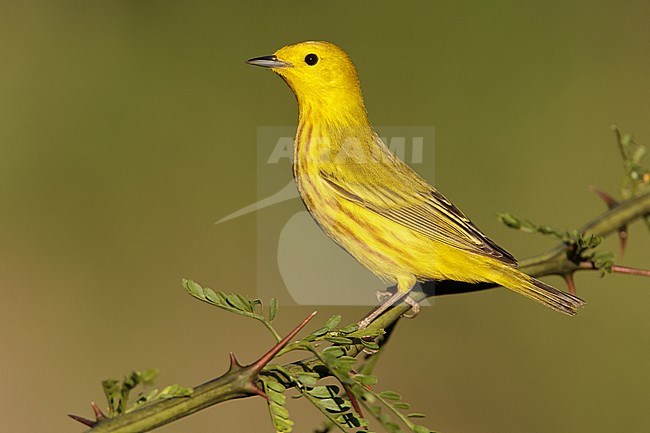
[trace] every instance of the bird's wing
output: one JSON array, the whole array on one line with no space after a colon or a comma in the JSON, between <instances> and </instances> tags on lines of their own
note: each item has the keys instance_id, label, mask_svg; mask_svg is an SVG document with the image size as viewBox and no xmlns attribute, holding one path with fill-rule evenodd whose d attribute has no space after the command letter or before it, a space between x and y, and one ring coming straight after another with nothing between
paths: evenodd
<instances>
[{"instance_id":1,"label":"bird's wing","mask_svg":"<svg viewBox=\"0 0 650 433\"><path fill-rule=\"evenodd\" d=\"M452 203L401 161L395 159L396 164L381 164L379 168L386 172L379 176L374 171L368 171L368 166L342 170L333 165L319 171L325 181L340 197L364 207L378 214L415 231L433 240L467 251L495 258L505 263L516 266L516 259L486 236Z\"/></svg>"}]
</instances>

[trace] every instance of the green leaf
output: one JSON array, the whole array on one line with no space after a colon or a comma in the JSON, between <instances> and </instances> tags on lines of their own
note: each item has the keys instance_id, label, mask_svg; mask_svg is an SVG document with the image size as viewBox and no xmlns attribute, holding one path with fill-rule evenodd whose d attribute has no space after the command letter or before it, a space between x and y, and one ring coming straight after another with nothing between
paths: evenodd
<instances>
[{"instance_id":1,"label":"green leaf","mask_svg":"<svg viewBox=\"0 0 650 433\"><path fill-rule=\"evenodd\" d=\"M379 393L379 396L387 400L399 401L402 398L401 395L396 392L386 390L388 391L383 391Z\"/></svg>"},{"instance_id":2,"label":"green leaf","mask_svg":"<svg viewBox=\"0 0 650 433\"><path fill-rule=\"evenodd\" d=\"M204 290L204 295L207 300L216 305L221 305L221 299L212 289L208 288L207 288L205 289Z\"/></svg>"},{"instance_id":3,"label":"green leaf","mask_svg":"<svg viewBox=\"0 0 650 433\"><path fill-rule=\"evenodd\" d=\"M102 381L102 386L107 402L109 409L109 415L113 414L118 413L120 401L120 390L119 381L114 379L109 379Z\"/></svg>"},{"instance_id":4,"label":"green leaf","mask_svg":"<svg viewBox=\"0 0 650 433\"><path fill-rule=\"evenodd\" d=\"M119 386L118 388L119 381L114 379L107 379L102 381L102 385L103 389L106 394L112 394L119 391Z\"/></svg>"},{"instance_id":5,"label":"green leaf","mask_svg":"<svg viewBox=\"0 0 650 433\"><path fill-rule=\"evenodd\" d=\"M360 339L360 341L364 347L370 350L379 350L380 346L374 341L368 341L364 339Z\"/></svg>"},{"instance_id":6,"label":"green leaf","mask_svg":"<svg viewBox=\"0 0 650 433\"><path fill-rule=\"evenodd\" d=\"M383 424L384 424L390 421L390 417L388 414L381 412L383 413L379 413L376 417L379 422Z\"/></svg>"},{"instance_id":7,"label":"green leaf","mask_svg":"<svg viewBox=\"0 0 650 433\"><path fill-rule=\"evenodd\" d=\"M190 294L194 296L199 298L203 298L203 288L197 283L192 280L188 279L182 279L183 285Z\"/></svg>"},{"instance_id":8,"label":"green leaf","mask_svg":"<svg viewBox=\"0 0 650 433\"><path fill-rule=\"evenodd\" d=\"M231 293L226 296L227 303L234 308L240 311L247 312L251 311L252 309L249 302L239 295L234 293Z\"/></svg>"},{"instance_id":9,"label":"green leaf","mask_svg":"<svg viewBox=\"0 0 650 433\"><path fill-rule=\"evenodd\" d=\"M340 357L339 357L336 362L336 367L343 373L347 373L351 371L353 367L356 363L356 358L349 356L345 355Z\"/></svg>"},{"instance_id":10,"label":"green leaf","mask_svg":"<svg viewBox=\"0 0 650 433\"><path fill-rule=\"evenodd\" d=\"M287 409L283 406L276 403L272 401L269 405L272 413L275 417L279 417L285 419L289 419L289 413Z\"/></svg>"},{"instance_id":11,"label":"green leaf","mask_svg":"<svg viewBox=\"0 0 650 433\"><path fill-rule=\"evenodd\" d=\"M639 146L634 150L632 154L631 159L634 163L639 164L640 162L646 154L647 152L647 148L643 146Z\"/></svg>"},{"instance_id":12,"label":"green leaf","mask_svg":"<svg viewBox=\"0 0 650 433\"><path fill-rule=\"evenodd\" d=\"M141 395L136 401L135 403L127 412L136 408L140 405L141 405L154 400L158 395L158 389L152 389L150 392L145 395Z\"/></svg>"},{"instance_id":13,"label":"green leaf","mask_svg":"<svg viewBox=\"0 0 650 433\"><path fill-rule=\"evenodd\" d=\"M336 314L329 318L324 327L330 330L334 329L341 321L342 320L342 316L340 314Z\"/></svg>"},{"instance_id":14,"label":"green leaf","mask_svg":"<svg viewBox=\"0 0 650 433\"><path fill-rule=\"evenodd\" d=\"M307 387L312 387L316 384L320 377L317 373L312 373L307 372L303 373L297 373L295 376L296 380L300 382L303 385Z\"/></svg>"},{"instance_id":15,"label":"green leaf","mask_svg":"<svg viewBox=\"0 0 650 433\"><path fill-rule=\"evenodd\" d=\"M275 318L277 314L278 310L278 303L277 298L273 297L270 301L269 306L269 322L272 322Z\"/></svg>"},{"instance_id":16,"label":"green leaf","mask_svg":"<svg viewBox=\"0 0 650 433\"><path fill-rule=\"evenodd\" d=\"M432 433L432 429L431 431L429 428L419 425L417 425L413 427L413 432L416 433Z\"/></svg>"},{"instance_id":17,"label":"green leaf","mask_svg":"<svg viewBox=\"0 0 650 433\"><path fill-rule=\"evenodd\" d=\"M292 379L291 375L287 369L283 366L278 364L268 364L264 369L264 371L269 371L267 372L275 371L279 373L287 379L290 380ZM278 383L276 382L269 382L272 383Z\"/></svg>"},{"instance_id":18,"label":"green leaf","mask_svg":"<svg viewBox=\"0 0 650 433\"><path fill-rule=\"evenodd\" d=\"M409 403L403 402L399 401L401 402L397 402L392 405L395 409L406 410L410 409L411 405Z\"/></svg>"},{"instance_id":19,"label":"green leaf","mask_svg":"<svg viewBox=\"0 0 650 433\"><path fill-rule=\"evenodd\" d=\"M320 328L310 334L310 336L317 337L319 337L326 334L330 331L330 329L326 327L322 327L324 328Z\"/></svg>"},{"instance_id":20,"label":"green leaf","mask_svg":"<svg viewBox=\"0 0 650 433\"><path fill-rule=\"evenodd\" d=\"M337 386L333 385L328 385L324 386L317 386L307 392L310 396L320 399L331 398L337 396L340 390Z\"/></svg>"},{"instance_id":21,"label":"green leaf","mask_svg":"<svg viewBox=\"0 0 650 433\"><path fill-rule=\"evenodd\" d=\"M521 221L515 215L505 212L507 213L498 213L497 216L500 222L507 226L512 228L519 229L521 226Z\"/></svg>"},{"instance_id":22,"label":"green leaf","mask_svg":"<svg viewBox=\"0 0 650 433\"><path fill-rule=\"evenodd\" d=\"M423 418L427 415L420 413L410 413L406 415L409 418Z\"/></svg>"},{"instance_id":23,"label":"green leaf","mask_svg":"<svg viewBox=\"0 0 650 433\"><path fill-rule=\"evenodd\" d=\"M291 432L294 424L294 422L289 419L275 418L273 420L274 422L274 426L276 430L276 432L281 433L287 433Z\"/></svg>"},{"instance_id":24,"label":"green leaf","mask_svg":"<svg viewBox=\"0 0 650 433\"><path fill-rule=\"evenodd\" d=\"M144 384L149 385L153 384L154 380L159 376L160 372L160 370L156 368L151 368L138 373L140 378L140 382Z\"/></svg>"},{"instance_id":25,"label":"green leaf","mask_svg":"<svg viewBox=\"0 0 650 433\"><path fill-rule=\"evenodd\" d=\"M376 384L378 380L377 376L371 375L359 374L355 374L353 377L356 381L363 385L367 385L371 386Z\"/></svg>"},{"instance_id":26,"label":"green leaf","mask_svg":"<svg viewBox=\"0 0 650 433\"><path fill-rule=\"evenodd\" d=\"M336 422L349 428L356 428L368 425L366 421L360 418L353 412L349 412L338 416L335 418ZM363 433L367 433L365 430Z\"/></svg>"},{"instance_id":27,"label":"green leaf","mask_svg":"<svg viewBox=\"0 0 650 433\"><path fill-rule=\"evenodd\" d=\"M338 358L344 355L344 351L342 348L335 346L331 346L326 348L322 351L322 355L326 357L334 358Z\"/></svg>"},{"instance_id":28,"label":"green leaf","mask_svg":"<svg viewBox=\"0 0 650 433\"><path fill-rule=\"evenodd\" d=\"M329 337L325 337L325 340L336 344L343 345L352 345L354 341L350 339L345 337L331 336L327 336Z\"/></svg>"},{"instance_id":29,"label":"green leaf","mask_svg":"<svg viewBox=\"0 0 650 433\"><path fill-rule=\"evenodd\" d=\"M354 338L375 337L380 336L385 334L385 331L382 329L376 329L372 330L364 329L360 329L346 335L346 337L353 338Z\"/></svg>"},{"instance_id":30,"label":"green leaf","mask_svg":"<svg viewBox=\"0 0 650 433\"><path fill-rule=\"evenodd\" d=\"M343 334L349 334L358 330L360 328L359 327L357 323L351 323L342 328L339 329L339 333L340 332Z\"/></svg>"},{"instance_id":31,"label":"green leaf","mask_svg":"<svg viewBox=\"0 0 650 433\"><path fill-rule=\"evenodd\" d=\"M401 428L395 423L390 421L386 421L383 426L387 428L389 432L393 433L397 433L401 432Z\"/></svg>"},{"instance_id":32,"label":"green leaf","mask_svg":"<svg viewBox=\"0 0 650 433\"><path fill-rule=\"evenodd\" d=\"M321 407L331 412L341 412L345 411L350 408L350 403L343 399L338 397L331 398L321 399L317 402Z\"/></svg>"},{"instance_id":33,"label":"green leaf","mask_svg":"<svg viewBox=\"0 0 650 433\"><path fill-rule=\"evenodd\" d=\"M621 143L622 145L626 146L630 145L633 141L633 136L630 134L625 134L622 136Z\"/></svg>"},{"instance_id":34,"label":"green leaf","mask_svg":"<svg viewBox=\"0 0 650 433\"><path fill-rule=\"evenodd\" d=\"M363 399L369 404L374 404L377 400L375 396L372 393L368 392L362 392ZM373 407L377 407L381 409L379 406L375 406Z\"/></svg>"},{"instance_id":35,"label":"green leaf","mask_svg":"<svg viewBox=\"0 0 650 433\"><path fill-rule=\"evenodd\" d=\"M282 406L284 406L286 402L286 397L283 393L275 392L267 392L267 394L270 400L276 404Z\"/></svg>"},{"instance_id":36,"label":"green leaf","mask_svg":"<svg viewBox=\"0 0 650 433\"><path fill-rule=\"evenodd\" d=\"M289 418L289 412L284 406L286 399L286 397L283 392L287 389L274 378L266 375L260 375L259 379L270 400L268 405L269 409L269 413L276 432L287 433L292 431L293 423Z\"/></svg>"},{"instance_id":37,"label":"green leaf","mask_svg":"<svg viewBox=\"0 0 650 433\"><path fill-rule=\"evenodd\" d=\"M268 380L264 382L267 388L275 392L279 393L283 393L286 389L284 385L280 383L275 380Z\"/></svg>"},{"instance_id":38,"label":"green leaf","mask_svg":"<svg viewBox=\"0 0 650 433\"><path fill-rule=\"evenodd\" d=\"M592 261L594 267L600 271L601 278L607 274L612 272L612 268L614 264L614 254L610 252L594 252L591 256L586 258Z\"/></svg>"},{"instance_id":39,"label":"green leaf","mask_svg":"<svg viewBox=\"0 0 650 433\"><path fill-rule=\"evenodd\" d=\"M214 305L218 306L218 307L230 309L231 308L229 304L227 303L226 296L222 291L213 291L213 292L215 296Z\"/></svg>"}]
</instances>

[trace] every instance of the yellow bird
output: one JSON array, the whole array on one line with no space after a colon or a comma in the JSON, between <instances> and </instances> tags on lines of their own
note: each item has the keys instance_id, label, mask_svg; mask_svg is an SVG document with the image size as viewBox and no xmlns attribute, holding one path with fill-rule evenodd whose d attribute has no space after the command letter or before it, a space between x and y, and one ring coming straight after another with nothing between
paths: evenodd
<instances>
[{"instance_id":1,"label":"yellow bird","mask_svg":"<svg viewBox=\"0 0 650 433\"><path fill-rule=\"evenodd\" d=\"M483 234L458 208L402 161L392 154L374 131L368 119L355 66L344 50L329 42L311 41L283 47L273 55L249 59L248 64L269 68L282 77L296 96L299 108L299 121L294 144L293 173L301 197L309 212L325 233L363 265L384 280L397 285L397 291L376 310L359 324L363 328L402 297L417 310L417 306L407 295L417 281L452 280L466 282L491 282L508 288L563 313L573 315L585 301L535 279L519 271L514 257Z\"/></svg>"}]
</instances>

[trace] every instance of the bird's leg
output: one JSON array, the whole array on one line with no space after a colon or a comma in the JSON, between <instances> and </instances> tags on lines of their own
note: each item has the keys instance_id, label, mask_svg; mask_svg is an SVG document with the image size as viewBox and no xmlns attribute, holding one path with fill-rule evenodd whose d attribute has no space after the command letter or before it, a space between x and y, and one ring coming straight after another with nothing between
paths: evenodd
<instances>
[{"instance_id":1,"label":"bird's leg","mask_svg":"<svg viewBox=\"0 0 650 433\"><path fill-rule=\"evenodd\" d=\"M397 291L393 294L378 307L374 310L358 323L359 329L364 329L368 327L374 320L386 311L386 310L399 301L404 297L407 296L408 292L403 292Z\"/></svg>"}]
</instances>

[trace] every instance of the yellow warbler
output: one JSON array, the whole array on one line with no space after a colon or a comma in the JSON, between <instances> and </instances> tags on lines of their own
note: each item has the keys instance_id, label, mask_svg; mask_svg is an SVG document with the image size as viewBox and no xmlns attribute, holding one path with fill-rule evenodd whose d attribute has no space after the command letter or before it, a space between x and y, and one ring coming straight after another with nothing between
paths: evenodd
<instances>
[{"instance_id":1,"label":"yellow warbler","mask_svg":"<svg viewBox=\"0 0 650 433\"><path fill-rule=\"evenodd\" d=\"M294 146L293 173L302 199L308 210L325 233L361 263L385 281L397 284L397 292L359 324L365 326L394 303L403 298L409 301L407 294L418 281L455 280L465 282L491 282L511 289L558 311L571 315L584 303L581 299L556 289L517 270L515 258L488 238L453 204L407 165L391 153L374 131L368 119L355 66L344 50L332 43L311 41L283 47L273 55L250 59L246 63L271 69L283 78L296 96L299 107L299 120Z\"/></svg>"}]
</instances>

